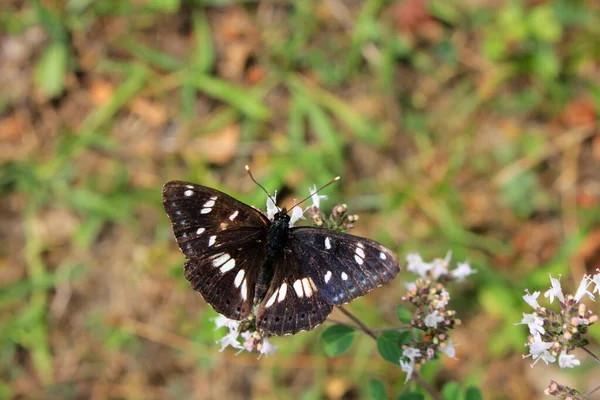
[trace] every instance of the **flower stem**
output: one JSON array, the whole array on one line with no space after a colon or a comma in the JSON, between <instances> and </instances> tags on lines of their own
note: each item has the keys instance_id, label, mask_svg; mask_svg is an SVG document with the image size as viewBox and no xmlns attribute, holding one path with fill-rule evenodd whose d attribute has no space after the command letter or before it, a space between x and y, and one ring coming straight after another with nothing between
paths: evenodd
<instances>
[{"instance_id":1,"label":"flower stem","mask_svg":"<svg viewBox=\"0 0 600 400\"><path fill-rule=\"evenodd\" d=\"M595 388L590 391L583 396L585 398L586 398L592 394L600 389L600 386L599 386Z\"/></svg>"},{"instance_id":2,"label":"flower stem","mask_svg":"<svg viewBox=\"0 0 600 400\"><path fill-rule=\"evenodd\" d=\"M417 382L429 393L434 400L442 400L442 397L440 393L421 377L419 373L415 371L414 370L412 375Z\"/></svg>"},{"instance_id":3,"label":"flower stem","mask_svg":"<svg viewBox=\"0 0 600 400\"><path fill-rule=\"evenodd\" d=\"M359 320L358 318L341 306L338 306L338 307L342 313L343 313L350 319L355 323L357 324L360 329L361 330L366 334L370 336L375 340L377 339L377 338L376 334Z\"/></svg>"},{"instance_id":4,"label":"flower stem","mask_svg":"<svg viewBox=\"0 0 600 400\"><path fill-rule=\"evenodd\" d=\"M585 347L580 347L585 351L593 358L598 362L600 363L600 358L597 356L591 351L586 347L584 346Z\"/></svg>"},{"instance_id":5,"label":"flower stem","mask_svg":"<svg viewBox=\"0 0 600 400\"><path fill-rule=\"evenodd\" d=\"M390 327L386 328L382 328L374 330L371 331L374 333L380 333L394 331L398 331L409 330L411 327L407 325L400 325L398 326Z\"/></svg>"}]
</instances>

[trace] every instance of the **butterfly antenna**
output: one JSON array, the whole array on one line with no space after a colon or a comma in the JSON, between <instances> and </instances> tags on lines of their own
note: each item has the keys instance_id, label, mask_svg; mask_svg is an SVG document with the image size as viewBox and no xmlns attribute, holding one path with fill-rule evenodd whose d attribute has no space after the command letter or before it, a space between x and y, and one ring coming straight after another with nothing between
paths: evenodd
<instances>
[{"instance_id":1,"label":"butterfly antenna","mask_svg":"<svg viewBox=\"0 0 600 400\"><path fill-rule=\"evenodd\" d=\"M252 181L260 187L267 195L271 200L275 206L279 209L279 206L278 208L275 201L273 198L263 186L257 181L255 179L252 174L248 165L245 165L245 168L250 177Z\"/></svg>"},{"instance_id":2,"label":"butterfly antenna","mask_svg":"<svg viewBox=\"0 0 600 400\"><path fill-rule=\"evenodd\" d=\"M338 176L336 177L324 185L322 186L313 193L305 198L301 201L293 206L289 211L288 209L288 213L290 212L296 207L300 205L304 202L309 199L314 195L321 191L323 189L334 183L339 180L340 180L340 176Z\"/></svg>"}]
</instances>

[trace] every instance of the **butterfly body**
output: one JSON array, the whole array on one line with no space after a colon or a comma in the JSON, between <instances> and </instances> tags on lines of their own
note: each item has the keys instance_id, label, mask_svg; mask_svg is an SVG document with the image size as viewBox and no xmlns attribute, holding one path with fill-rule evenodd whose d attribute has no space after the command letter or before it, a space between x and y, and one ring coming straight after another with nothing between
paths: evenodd
<instances>
[{"instance_id":1,"label":"butterfly body","mask_svg":"<svg viewBox=\"0 0 600 400\"><path fill-rule=\"evenodd\" d=\"M310 227L290 227L290 217L284 208L276 212L272 221L257 210L215 189L180 181L172 181L163 186L163 205L171 221L178 245L186 257L184 275L190 283L216 311L232 319L243 320L255 309L257 329L265 333L281 335L312 329L324 321L332 310L334 305L343 304L363 295L393 278L400 271L395 255L387 248L371 240L322 228Z\"/></svg>"}]
</instances>

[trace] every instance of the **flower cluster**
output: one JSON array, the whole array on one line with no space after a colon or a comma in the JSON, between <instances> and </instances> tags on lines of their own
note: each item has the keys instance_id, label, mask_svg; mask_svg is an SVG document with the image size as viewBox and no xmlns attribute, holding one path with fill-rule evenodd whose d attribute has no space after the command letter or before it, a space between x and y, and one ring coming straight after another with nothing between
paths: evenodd
<instances>
[{"instance_id":1,"label":"flower cluster","mask_svg":"<svg viewBox=\"0 0 600 400\"><path fill-rule=\"evenodd\" d=\"M529 314L523 312L523 319L517 325L527 325L530 333L528 341L525 346L529 347L529 354L523 357L530 357L534 360L532 368L540 359L547 364L557 361L561 368L572 368L581 364L570 352L576 348L585 346L588 342L584 337L590 326L598 320L598 316L593 314L581 301L584 296L594 299L594 294L587 289L593 282L596 286L594 292L600 292L600 273L593 276L585 275L582 280L576 293L565 295L562 290L560 280L550 276L551 288L545 292L544 297L548 298L551 304L558 298L560 306L560 312L556 312L540 305L537 300L540 294L539 290L531 294L527 291L523 298L535 311Z\"/></svg>"},{"instance_id":2,"label":"flower cluster","mask_svg":"<svg viewBox=\"0 0 600 400\"><path fill-rule=\"evenodd\" d=\"M586 397L576 390L572 389L567 386L561 385L556 382L552 380L547 388L544 393L548 395L551 395L559 399L566 400L584 400Z\"/></svg>"},{"instance_id":3,"label":"flower cluster","mask_svg":"<svg viewBox=\"0 0 600 400\"><path fill-rule=\"evenodd\" d=\"M221 349L218 351L222 351L229 346L239 350L238 354L244 351L252 352L255 348L260 353L259 358L263 355L267 355L274 354L278 347L271 344L267 336L263 336L258 332L253 329L252 324L246 324L241 321L232 320L222 315L220 315L212 320L217 324L215 330L226 326L230 331L216 343L221 343Z\"/></svg>"},{"instance_id":4,"label":"flower cluster","mask_svg":"<svg viewBox=\"0 0 600 400\"><path fill-rule=\"evenodd\" d=\"M327 196L316 194L316 187L310 188L309 189L312 196L313 205L307 208L306 212L307 212L314 226L327 228L328 229L343 232L353 228L355 222L359 219L358 215L350 214L347 213L347 204L339 204L333 207L329 217L324 216L320 209L320 200L327 199Z\"/></svg>"},{"instance_id":5,"label":"flower cluster","mask_svg":"<svg viewBox=\"0 0 600 400\"><path fill-rule=\"evenodd\" d=\"M416 273L420 276L415 282L406 284L408 294L401 299L417 307L410 322L411 327L423 332L419 339L413 341L403 346L403 356L400 360L401 369L407 373L406 382L410 379L414 370L434 357L437 350L454 359L456 351L448 332L462 322L455 318L456 312L446 308L450 299L450 295L443 284L451 281L462 281L466 277L476 272L465 262L459 263L457 268L449 271L450 253L443 259L436 259L430 263L424 262L420 255L414 253L407 256L407 269Z\"/></svg>"}]
</instances>

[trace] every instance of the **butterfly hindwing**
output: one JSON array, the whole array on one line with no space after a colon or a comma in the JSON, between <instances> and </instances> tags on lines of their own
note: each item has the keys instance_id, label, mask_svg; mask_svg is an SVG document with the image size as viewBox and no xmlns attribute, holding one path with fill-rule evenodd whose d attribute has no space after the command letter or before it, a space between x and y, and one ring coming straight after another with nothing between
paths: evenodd
<instances>
[{"instance_id":1,"label":"butterfly hindwing","mask_svg":"<svg viewBox=\"0 0 600 400\"><path fill-rule=\"evenodd\" d=\"M174 181L163 185L163 204L171 221L177 242L181 250L189 260L185 264L184 275L195 290L199 291L207 302L218 312L229 318L239 320L248 316L251 310L256 282L266 255L267 227L270 222L258 211L217 190L184 182Z\"/></svg>"},{"instance_id":2,"label":"butterfly hindwing","mask_svg":"<svg viewBox=\"0 0 600 400\"><path fill-rule=\"evenodd\" d=\"M313 329L324 321L334 308L322 295L312 278L311 272L301 258L290 249L286 249L279 260L274 266L275 270L274 275L266 295L260 304L257 311L257 328L261 331L276 335L285 335Z\"/></svg>"},{"instance_id":3,"label":"butterfly hindwing","mask_svg":"<svg viewBox=\"0 0 600 400\"><path fill-rule=\"evenodd\" d=\"M395 254L377 242L364 238L320 228L310 227L299 227L291 229L290 233L291 241L294 251L300 259L305 260L303 266L309 273L324 298L335 305L343 304L363 295L394 278L400 270Z\"/></svg>"}]
</instances>

